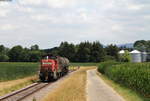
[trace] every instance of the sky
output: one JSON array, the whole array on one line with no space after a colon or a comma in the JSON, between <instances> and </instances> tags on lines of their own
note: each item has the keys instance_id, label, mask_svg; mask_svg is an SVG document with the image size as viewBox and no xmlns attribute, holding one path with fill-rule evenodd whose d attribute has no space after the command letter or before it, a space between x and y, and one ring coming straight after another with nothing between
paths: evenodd
<instances>
[{"instance_id":1,"label":"sky","mask_svg":"<svg viewBox=\"0 0 150 101\"><path fill-rule=\"evenodd\" d=\"M40 48L44 49L45 48L49 48L57 46L63 41L67 41L71 43L77 44L83 41L89 40L90 42L95 41L100 41L103 45L114 44L132 43L137 40L150 40L150 0L15 0L9 1L1 0L0 3L0 43L7 47L11 47L17 45L21 45L24 47L30 47L31 45L38 44Z\"/></svg>"}]
</instances>

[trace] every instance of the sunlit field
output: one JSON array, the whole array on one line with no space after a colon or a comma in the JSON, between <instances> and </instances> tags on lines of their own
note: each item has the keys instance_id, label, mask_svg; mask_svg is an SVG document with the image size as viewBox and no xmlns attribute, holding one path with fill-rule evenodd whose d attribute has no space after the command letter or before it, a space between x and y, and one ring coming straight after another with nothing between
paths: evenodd
<instances>
[{"instance_id":1,"label":"sunlit field","mask_svg":"<svg viewBox=\"0 0 150 101\"><path fill-rule=\"evenodd\" d=\"M37 72L39 68L39 63L25 63L19 62L21 63L13 62L15 63L9 62L3 62L1 63L0 64L0 82L4 81L13 80L14 80L26 77L31 76L38 74L38 72Z\"/></svg>"}]
</instances>

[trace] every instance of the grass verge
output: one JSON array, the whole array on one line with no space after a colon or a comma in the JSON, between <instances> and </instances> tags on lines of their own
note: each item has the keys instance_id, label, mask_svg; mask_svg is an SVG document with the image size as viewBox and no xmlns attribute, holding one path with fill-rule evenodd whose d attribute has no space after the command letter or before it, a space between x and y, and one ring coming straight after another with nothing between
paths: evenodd
<instances>
[{"instance_id":1,"label":"grass verge","mask_svg":"<svg viewBox=\"0 0 150 101\"><path fill-rule=\"evenodd\" d=\"M128 88L124 87L119 84L116 83L108 78L104 75L101 74L97 72L98 75L109 85L116 91L127 101L150 101L150 99L149 98L145 98L142 96L138 94L134 91Z\"/></svg>"},{"instance_id":2,"label":"grass verge","mask_svg":"<svg viewBox=\"0 0 150 101\"><path fill-rule=\"evenodd\" d=\"M62 82L61 83L59 87L55 89L55 90L44 97L43 101L86 101L86 89L85 91L86 87L86 71L90 69L94 69L96 67L85 67L87 68L82 67L81 68L69 77Z\"/></svg>"},{"instance_id":3,"label":"grass verge","mask_svg":"<svg viewBox=\"0 0 150 101\"><path fill-rule=\"evenodd\" d=\"M30 76L32 77L28 77L21 79L15 80L3 82L0 82L0 96L2 96L8 93L10 93L14 91L22 88L27 86L28 85L29 85L37 81L37 76Z\"/></svg>"}]
</instances>

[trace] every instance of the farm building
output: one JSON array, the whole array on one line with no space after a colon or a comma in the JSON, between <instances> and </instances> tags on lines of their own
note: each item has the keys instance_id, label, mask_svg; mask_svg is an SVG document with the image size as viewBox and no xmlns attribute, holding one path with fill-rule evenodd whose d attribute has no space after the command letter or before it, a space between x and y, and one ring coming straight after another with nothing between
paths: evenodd
<instances>
[{"instance_id":1,"label":"farm building","mask_svg":"<svg viewBox=\"0 0 150 101\"><path fill-rule=\"evenodd\" d=\"M147 52L141 52L142 62L146 62L147 60Z\"/></svg>"},{"instance_id":2,"label":"farm building","mask_svg":"<svg viewBox=\"0 0 150 101\"><path fill-rule=\"evenodd\" d=\"M150 61L150 53L147 53L147 61Z\"/></svg>"},{"instance_id":3,"label":"farm building","mask_svg":"<svg viewBox=\"0 0 150 101\"><path fill-rule=\"evenodd\" d=\"M130 52L131 56L131 62L143 62L150 61L150 52L149 54L146 52L141 52L137 50L134 50ZM121 55L125 53L125 50L120 50L122 51L119 51L120 56Z\"/></svg>"},{"instance_id":4,"label":"farm building","mask_svg":"<svg viewBox=\"0 0 150 101\"><path fill-rule=\"evenodd\" d=\"M122 50L120 51L119 52L120 55L125 53L125 50Z\"/></svg>"},{"instance_id":5,"label":"farm building","mask_svg":"<svg viewBox=\"0 0 150 101\"><path fill-rule=\"evenodd\" d=\"M141 52L137 50L134 50L130 52L131 56L131 61L134 62L142 62L142 57Z\"/></svg>"}]
</instances>

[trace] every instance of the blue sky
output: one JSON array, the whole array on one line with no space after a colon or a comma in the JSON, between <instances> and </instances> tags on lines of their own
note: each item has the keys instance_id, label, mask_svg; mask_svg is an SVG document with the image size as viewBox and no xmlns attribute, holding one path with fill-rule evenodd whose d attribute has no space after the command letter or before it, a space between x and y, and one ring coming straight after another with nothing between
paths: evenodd
<instances>
[{"instance_id":1,"label":"blue sky","mask_svg":"<svg viewBox=\"0 0 150 101\"><path fill-rule=\"evenodd\" d=\"M8 47L11 47L19 44L25 47L29 47L34 44L38 44L42 48L48 48L53 47L59 45L61 41L66 41L71 42L76 44L82 41L88 40L93 41L97 40L106 45L112 43L114 44L131 43L137 40L145 39L146 40L150 40L150 0L12 0L12 2L6 2L0 1L0 43Z\"/></svg>"}]
</instances>

